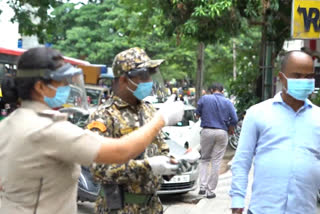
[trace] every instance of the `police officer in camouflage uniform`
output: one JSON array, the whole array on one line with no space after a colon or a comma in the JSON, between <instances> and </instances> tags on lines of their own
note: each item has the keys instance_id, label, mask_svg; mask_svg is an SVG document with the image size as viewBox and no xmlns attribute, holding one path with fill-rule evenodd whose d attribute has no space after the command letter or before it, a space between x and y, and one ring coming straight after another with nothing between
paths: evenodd
<instances>
[{"instance_id":1,"label":"police officer in camouflage uniform","mask_svg":"<svg viewBox=\"0 0 320 214\"><path fill-rule=\"evenodd\" d=\"M99 181L102 185L102 191L96 203L96 212L100 214L108 213L125 214L158 214L163 213L163 207L156 193L160 187L162 180L162 175L169 175L176 174L177 167L167 155L169 151L168 145L164 141L163 134L160 133L143 153L135 159L130 161L126 164L121 164L103 165L99 164L93 165L92 169L95 179ZM111 97L91 115L87 128L98 131L101 135L109 137L120 137L131 132L144 124L152 118L155 110L150 104L145 103L142 99L151 94L153 84L151 75L155 73L163 60L151 60L143 50L139 48L131 48L118 54L115 58L112 66L115 78L113 85L114 95Z\"/></svg>"}]
</instances>

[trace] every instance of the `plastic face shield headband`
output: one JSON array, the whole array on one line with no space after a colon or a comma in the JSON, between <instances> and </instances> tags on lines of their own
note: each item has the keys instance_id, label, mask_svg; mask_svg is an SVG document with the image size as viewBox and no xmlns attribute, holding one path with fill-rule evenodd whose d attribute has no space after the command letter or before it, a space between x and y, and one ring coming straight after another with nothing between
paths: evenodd
<instances>
[{"instance_id":1,"label":"plastic face shield headband","mask_svg":"<svg viewBox=\"0 0 320 214\"><path fill-rule=\"evenodd\" d=\"M145 68L139 68L131 70L128 72L127 73L128 77L132 78L133 77L139 77L141 80L146 81L144 80L148 80L152 77L150 76L154 74L158 71L158 67L154 68L147 68L143 67Z\"/></svg>"},{"instance_id":2,"label":"plastic face shield headband","mask_svg":"<svg viewBox=\"0 0 320 214\"><path fill-rule=\"evenodd\" d=\"M17 77L27 78L30 77L41 77L45 79L49 79L61 82L65 82L65 85L69 85L71 89L70 94L67 100L66 106L71 107L79 107L84 109L88 109L87 97L86 94L83 76L82 69L75 67L68 63L55 70L43 69L19 69L17 72Z\"/></svg>"},{"instance_id":3,"label":"plastic face shield headband","mask_svg":"<svg viewBox=\"0 0 320 214\"><path fill-rule=\"evenodd\" d=\"M41 77L45 79L51 79L57 81L62 81L67 78L70 77L74 76L78 74L82 74L82 69L78 68L75 67L68 63L67 63L55 70L45 69L40 69L42 68L36 69L18 69L17 73L17 77Z\"/></svg>"}]
</instances>

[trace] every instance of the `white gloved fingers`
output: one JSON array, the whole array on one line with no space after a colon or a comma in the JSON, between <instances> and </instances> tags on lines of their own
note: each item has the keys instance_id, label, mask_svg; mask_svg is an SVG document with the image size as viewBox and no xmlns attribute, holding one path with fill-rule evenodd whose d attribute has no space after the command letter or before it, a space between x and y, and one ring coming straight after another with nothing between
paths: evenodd
<instances>
[{"instance_id":1,"label":"white gloved fingers","mask_svg":"<svg viewBox=\"0 0 320 214\"><path fill-rule=\"evenodd\" d=\"M158 112L162 117L164 121L166 126L170 125L174 125L180 121L182 120L184 112L184 106L183 102L179 101L175 102L172 102L166 103L160 108Z\"/></svg>"},{"instance_id":2,"label":"white gloved fingers","mask_svg":"<svg viewBox=\"0 0 320 214\"><path fill-rule=\"evenodd\" d=\"M166 163L168 164L166 164L167 172L169 174L163 174L166 175L171 175L176 174L179 168L179 164Z\"/></svg>"},{"instance_id":3,"label":"white gloved fingers","mask_svg":"<svg viewBox=\"0 0 320 214\"><path fill-rule=\"evenodd\" d=\"M155 156L147 159L152 170L155 175L169 175L176 174L176 170L177 171L179 166L175 163L171 163L170 158L166 156Z\"/></svg>"}]
</instances>

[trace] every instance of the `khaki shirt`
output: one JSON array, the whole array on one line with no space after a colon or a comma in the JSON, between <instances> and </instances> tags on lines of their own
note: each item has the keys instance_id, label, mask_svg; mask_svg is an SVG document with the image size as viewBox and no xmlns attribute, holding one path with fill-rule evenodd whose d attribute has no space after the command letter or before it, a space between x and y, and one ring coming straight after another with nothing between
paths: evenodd
<instances>
[{"instance_id":1,"label":"khaki shirt","mask_svg":"<svg viewBox=\"0 0 320 214\"><path fill-rule=\"evenodd\" d=\"M76 214L77 210L76 202L78 177L80 173L80 165L88 165L92 163L96 156L104 138L92 132L80 128L66 121L66 116L56 111L51 110L45 105L38 102L23 102L21 108L18 109L0 123L0 173L1 183L4 189L0 213L11 214L33 214L35 209L37 214Z\"/></svg>"}]
</instances>

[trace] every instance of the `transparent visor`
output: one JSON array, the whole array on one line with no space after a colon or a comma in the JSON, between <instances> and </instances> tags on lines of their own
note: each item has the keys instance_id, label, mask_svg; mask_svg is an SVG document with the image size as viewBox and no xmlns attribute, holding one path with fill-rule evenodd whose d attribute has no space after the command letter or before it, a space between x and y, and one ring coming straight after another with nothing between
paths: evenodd
<instances>
[{"instance_id":1,"label":"transparent visor","mask_svg":"<svg viewBox=\"0 0 320 214\"><path fill-rule=\"evenodd\" d=\"M67 77L64 79L70 87L70 93L66 103L62 106L66 108L74 107L81 108L87 110L88 110L88 103L87 98L84 81L83 74L81 73L79 73L73 76Z\"/></svg>"},{"instance_id":2,"label":"transparent visor","mask_svg":"<svg viewBox=\"0 0 320 214\"><path fill-rule=\"evenodd\" d=\"M65 82L65 84L70 86L71 89L67 102L62 106L66 108L74 107L83 109L88 111L88 105L84 82L83 74L82 69L75 67L68 63L67 63L55 70L43 69L18 69L17 73L17 77L25 78L30 77L40 77L53 80L60 82Z\"/></svg>"},{"instance_id":3,"label":"transparent visor","mask_svg":"<svg viewBox=\"0 0 320 214\"><path fill-rule=\"evenodd\" d=\"M157 100L157 102L164 102L169 94L167 88L165 86L164 81L162 75L160 71L159 71L154 74L152 74L153 85L152 92L150 96L154 96Z\"/></svg>"}]
</instances>

